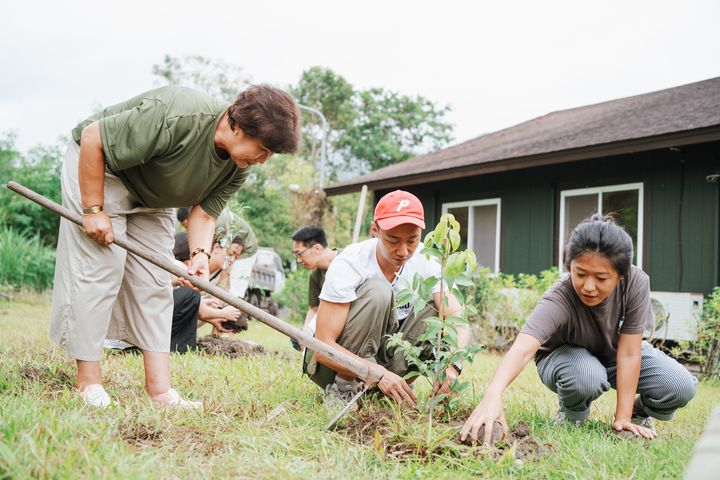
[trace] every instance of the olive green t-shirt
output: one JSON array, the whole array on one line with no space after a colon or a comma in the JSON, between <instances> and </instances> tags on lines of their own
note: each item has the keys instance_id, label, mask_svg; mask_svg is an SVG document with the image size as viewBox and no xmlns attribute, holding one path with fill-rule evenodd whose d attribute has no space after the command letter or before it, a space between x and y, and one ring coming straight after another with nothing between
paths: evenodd
<instances>
[{"instance_id":1,"label":"olive green t-shirt","mask_svg":"<svg viewBox=\"0 0 720 480\"><path fill-rule=\"evenodd\" d=\"M320 300L319 296L322 290L322 287L324 283L327 270L317 268L312 271L309 278L308 299L308 304L310 308L319 307Z\"/></svg>"},{"instance_id":2,"label":"olive green t-shirt","mask_svg":"<svg viewBox=\"0 0 720 480\"><path fill-rule=\"evenodd\" d=\"M571 345L585 348L607 367L615 364L618 340L621 333L630 334L642 333L645 327L653 324L654 320L650 299L650 283L648 275L639 268L631 265L626 286L624 280L620 281L610 296L598 305L591 307L586 306L575 291L569 275L561 279L544 293L521 331L536 338L542 344L535 357L536 364L540 364L552 351L563 345Z\"/></svg>"},{"instance_id":3,"label":"olive green t-shirt","mask_svg":"<svg viewBox=\"0 0 720 480\"><path fill-rule=\"evenodd\" d=\"M319 307L320 300L319 296L322 290L327 270L319 269L319 268L312 271L309 278L308 299L309 308ZM336 252L336 256L343 250L339 249L332 249Z\"/></svg>"},{"instance_id":4,"label":"olive green t-shirt","mask_svg":"<svg viewBox=\"0 0 720 480\"><path fill-rule=\"evenodd\" d=\"M215 233L216 241L220 242L222 247L228 247L234 238L239 235L243 242L243 249L239 258L246 258L256 253L258 248L258 243L257 238L251 226L242 218L228 209L225 209L217 219Z\"/></svg>"},{"instance_id":5,"label":"olive green t-shirt","mask_svg":"<svg viewBox=\"0 0 720 480\"><path fill-rule=\"evenodd\" d=\"M123 183L135 199L144 206L154 208L168 208L199 204L207 213L217 218L231 196L241 185L249 173L249 168L240 169L231 159L222 159L215 150L214 137L216 127L229 105L198 91L182 87L167 86L146 92L127 101L109 107L81 122L72 131L73 138L79 145L82 129L98 119L106 165Z\"/></svg>"}]
</instances>

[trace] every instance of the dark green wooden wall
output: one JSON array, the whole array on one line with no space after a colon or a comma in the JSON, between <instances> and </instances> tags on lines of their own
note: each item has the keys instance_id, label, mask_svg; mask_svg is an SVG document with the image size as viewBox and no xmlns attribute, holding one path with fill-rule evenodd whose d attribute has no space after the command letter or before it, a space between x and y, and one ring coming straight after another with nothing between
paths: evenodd
<instances>
[{"instance_id":1,"label":"dark green wooden wall","mask_svg":"<svg viewBox=\"0 0 720 480\"><path fill-rule=\"evenodd\" d=\"M515 171L407 187L423 201L429 229L435 224L441 213L443 203L501 197L501 271L508 273L535 273L557 264L556 250L560 194L561 190L638 182L644 183L644 269L651 277L652 289L658 291L680 291L708 293L720 282L719 226L720 222L720 182L708 183L705 176L720 172L720 143L710 143L674 149L667 149ZM376 200L388 191L376 191Z\"/></svg>"}]
</instances>

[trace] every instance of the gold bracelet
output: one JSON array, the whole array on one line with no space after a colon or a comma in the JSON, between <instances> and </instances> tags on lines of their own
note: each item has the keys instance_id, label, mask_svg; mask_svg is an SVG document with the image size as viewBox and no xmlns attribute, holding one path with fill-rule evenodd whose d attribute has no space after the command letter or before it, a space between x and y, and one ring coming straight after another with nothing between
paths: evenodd
<instances>
[{"instance_id":1,"label":"gold bracelet","mask_svg":"<svg viewBox=\"0 0 720 480\"><path fill-rule=\"evenodd\" d=\"M201 247L198 247L191 253L190 258L193 259L196 255L201 253L206 255L208 257L208 261L211 257L211 255L205 249Z\"/></svg>"},{"instance_id":2,"label":"gold bracelet","mask_svg":"<svg viewBox=\"0 0 720 480\"><path fill-rule=\"evenodd\" d=\"M92 215L99 213L103 211L103 205L93 205L93 206L85 208L82 209L83 216Z\"/></svg>"}]
</instances>

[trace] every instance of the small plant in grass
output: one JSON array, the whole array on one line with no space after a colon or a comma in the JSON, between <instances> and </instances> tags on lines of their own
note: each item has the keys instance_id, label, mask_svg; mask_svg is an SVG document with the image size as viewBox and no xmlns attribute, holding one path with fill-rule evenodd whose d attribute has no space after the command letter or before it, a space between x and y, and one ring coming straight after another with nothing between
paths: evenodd
<instances>
[{"instance_id":1,"label":"small plant in grass","mask_svg":"<svg viewBox=\"0 0 720 480\"><path fill-rule=\"evenodd\" d=\"M475 307L466 301L460 287L472 285L472 274L477 266L475 254L470 250L459 251L461 241L459 224L452 214L444 214L435 229L426 235L422 254L437 259L441 267L440 275L423 278L416 274L408 286L397 294L397 305L412 303L416 316L429 303L433 301L432 289L439 282L442 301L437 315L424 319L427 329L419 340L430 343L433 353L432 358L423 358L422 354L425 349L421 346L414 346L402 338L402 333L393 334L389 340L389 345L401 348L409 364L417 369L409 373L406 380L422 375L433 385L441 385L447 380L446 371L456 362L471 362L481 347L475 343L460 349L458 343L458 329L468 328L468 315L477 315ZM455 409L459 400L458 396L449 396L434 389L427 405L429 422L428 427L428 439L432 428L433 412L439 404L445 405L448 413ZM447 315L448 304L447 297L448 292L452 294L461 305L460 311L452 315ZM455 393L461 393L470 387L470 382L462 381L459 376L453 380L450 386Z\"/></svg>"},{"instance_id":2,"label":"small plant in grass","mask_svg":"<svg viewBox=\"0 0 720 480\"><path fill-rule=\"evenodd\" d=\"M720 286L716 286L710 295L705 299L703 310L698 321L695 340L679 342L676 346L671 349L671 355L675 357L684 357L700 366L701 373L706 377L720 377Z\"/></svg>"}]
</instances>

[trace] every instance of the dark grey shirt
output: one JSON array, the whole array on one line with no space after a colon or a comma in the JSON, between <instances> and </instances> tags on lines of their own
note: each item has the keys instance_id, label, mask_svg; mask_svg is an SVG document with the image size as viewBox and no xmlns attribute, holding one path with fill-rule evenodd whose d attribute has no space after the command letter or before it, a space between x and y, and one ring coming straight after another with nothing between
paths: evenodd
<instances>
[{"instance_id":1,"label":"dark grey shirt","mask_svg":"<svg viewBox=\"0 0 720 480\"><path fill-rule=\"evenodd\" d=\"M554 350L563 345L571 345L583 347L599 359L603 365L610 366L615 364L619 333L633 334L641 333L645 324L652 325L653 317L650 300L650 285L648 275L639 268L632 266L628 276L626 289L625 280L621 280L609 297L597 306L589 307L583 304L573 286L569 275L561 279L544 293L521 331L539 340L542 344L535 357L537 365ZM625 310L625 318L621 325L623 309Z\"/></svg>"}]
</instances>

